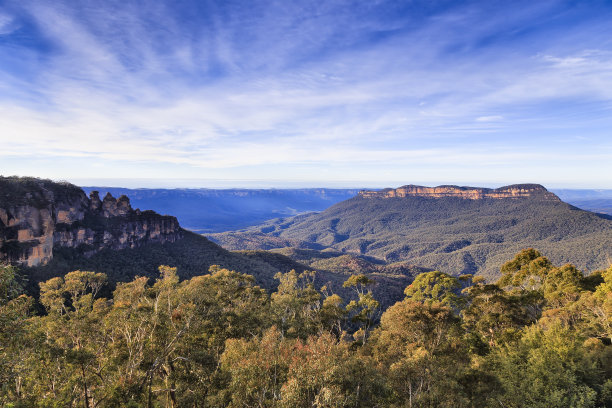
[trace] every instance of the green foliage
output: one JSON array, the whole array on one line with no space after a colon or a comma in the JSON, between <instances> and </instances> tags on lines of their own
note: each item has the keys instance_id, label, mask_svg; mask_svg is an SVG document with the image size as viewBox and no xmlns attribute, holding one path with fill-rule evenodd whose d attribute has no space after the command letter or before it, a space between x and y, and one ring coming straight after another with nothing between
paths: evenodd
<instances>
[{"instance_id":1,"label":"green foliage","mask_svg":"<svg viewBox=\"0 0 612 408\"><path fill-rule=\"evenodd\" d=\"M517 288L534 290L540 287L547 273L552 266L551 262L538 251L532 248L528 248L517 254L514 259L505 263L501 268L502 276L497 283L501 287L506 287L511 286Z\"/></svg>"},{"instance_id":2,"label":"green foliage","mask_svg":"<svg viewBox=\"0 0 612 408\"><path fill-rule=\"evenodd\" d=\"M13 266L9 265L4 265L0 264L0 305L4 304L17 296L22 293L23 289L18 280L17 268Z\"/></svg>"},{"instance_id":3,"label":"green foliage","mask_svg":"<svg viewBox=\"0 0 612 408\"><path fill-rule=\"evenodd\" d=\"M157 268L156 280L143 275L118 284L107 298L107 275L79 269L41 283L39 301L45 313L33 314L33 299L22 294L14 267L0 267L0 405L11 407L279 407L456 407L612 407L612 267L589 280L573 265L557 267L545 261L537 251L523 251L505 265L505 275L511 284L487 284L481 277L463 276L458 279L437 271L421 274L406 290L406 298L386 309L378 321L381 306L371 290L378 283L369 275L350 274L344 282L345 290L353 292L346 302L326 286L316 289L317 273L309 271L278 273L276 290L269 295L253 277L213 264L205 274L182 279L179 268L163 265Z\"/></svg>"},{"instance_id":4,"label":"green foliage","mask_svg":"<svg viewBox=\"0 0 612 408\"><path fill-rule=\"evenodd\" d=\"M30 345L24 341L28 331L27 324L33 304L33 299L22 294L20 286L17 281L18 274L16 268L6 265L0 265L0 405L4 405L22 396L21 385L24 372L28 369L23 356L28 354Z\"/></svg>"},{"instance_id":5,"label":"green foliage","mask_svg":"<svg viewBox=\"0 0 612 408\"><path fill-rule=\"evenodd\" d=\"M419 274L416 278L404 291L406 298L411 300L430 304L435 303L450 307L456 310L460 309L463 303L463 299L459 295L461 285L458 279L447 274L437 271Z\"/></svg>"},{"instance_id":6,"label":"green foliage","mask_svg":"<svg viewBox=\"0 0 612 408\"><path fill-rule=\"evenodd\" d=\"M584 279L583 274L574 265L568 264L561 267L555 267L551 269L546 273L542 288L544 297L550 306L562 306L574 301L579 297L581 292L586 289L583 287Z\"/></svg>"},{"instance_id":7,"label":"green foliage","mask_svg":"<svg viewBox=\"0 0 612 408\"><path fill-rule=\"evenodd\" d=\"M298 275L294 269L285 274L279 273L274 277L280 281L276 292L271 295L271 308L283 336L294 337L306 337L317 332L320 328L320 321L319 316L321 308L321 294L315 289L313 284L314 276L314 272L304 272Z\"/></svg>"},{"instance_id":8,"label":"green foliage","mask_svg":"<svg viewBox=\"0 0 612 408\"><path fill-rule=\"evenodd\" d=\"M600 376L601 372L589 356L579 335L557 323L547 328L543 328L535 326L527 328L518 342L499 349L492 354L490 363L493 371L498 377L505 392L497 397L500 405L515 407L523 406L547 408L578 407L596 407L597 391L590 381Z\"/></svg>"},{"instance_id":9,"label":"green foliage","mask_svg":"<svg viewBox=\"0 0 612 408\"><path fill-rule=\"evenodd\" d=\"M369 278L363 274L357 275L352 275L344 282L343 287L348 288L354 288L358 295L365 293L366 288L375 284L375 281Z\"/></svg>"},{"instance_id":10,"label":"green foliage","mask_svg":"<svg viewBox=\"0 0 612 408\"><path fill-rule=\"evenodd\" d=\"M609 267L611 268L609 268L601 274L603 281L596 289L597 294L602 297L608 295L606 294L612 293L612 266Z\"/></svg>"},{"instance_id":11,"label":"green foliage","mask_svg":"<svg viewBox=\"0 0 612 408\"><path fill-rule=\"evenodd\" d=\"M507 292L496 285L479 283L465 290L468 297L468 305L462 312L464 325L475 342L476 347L482 349L482 344L494 347L511 342L520 336L521 329L536 322L540 316L543 302L540 292Z\"/></svg>"},{"instance_id":12,"label":"green foliage","mask_svg":"<svg viewBox=\"0 0 612 408\"><path fill-rule=\"evenodd\" d=\"M350 317L351 321L360 328L352 335L355 339L363 344L367 341L372 327L379 313L380 303L374 298L370 288L377 282L362 274L350 276L344 283L342 287L349 288L353 288L358 297L356 300L352 300L346 305L346 310Z\"/></svg>"},{"instance_id":13,"label":"green foliage","mask_svg":"<svg viewBox=\"0 0 612 408\"><path fill-rule=\"evenodd\" d=\"M231 379L228 387L229 407L243 407L247 406L260 407L268 407L276 405L280 399L280 389L287 379L287 375L291 358L291 351L296 341L284 341L282 334L275 326L265 332L262 337L248 340L244 339L229 339L221 359L222 368L228 372Z\"/></svg>"},{"instance_id":14,"label":"green foliage","mask_svg":"<svg viewBox=\"0 0 612 408\"><path fill-rule=\"evenodd\" d=\"M310 249L284 248L274 250L273 254L277 255L281 254L292 259L302 265L306 265L307 269L316 270L318 279L344 298L349 298L354 291L352 288L343 286L348 275L365 275L372 279L376 280L376 284L371 289L374 296L380 303L382 308L387 308L403 298L403 288L413 280L419 273L429 271L429 269L418 267L408 262L386 263L375 258L327 250L321 251ZM259 254L263 252L268 254L272 252L256 251L242 251L241 253Z\"/></svg>"},{"instance_id":15,"label":"green foliage","mask_svg":"<svg viewBox=\"0 0 612 408\"><path fill-rule=\"evenodd\" d=\"M370 358L356 355L347 343L340 341L329 333L324 333L319 336L312 336L305 340L284 338L279 330L273 326L261 336L247 340L228 340L225 351L221 357L222 367L229 372L232 379L229 385L229 407L243 407L247 406L260 407L373 407L381 398L380 379Z\"/></svg>"},{"instance_id":16,"label":"green foliage","mask_svg":"<svg viewBox=\"0 0 612 408\"><path fill-rule=\"evenodd\" d=\"M468 389L474 385L469 383L464 386L461 382L469 375L474 377L478 371L469 369L469 359L466 347L462 340L462 329L459 320L450 308L436 304L425 304L407 299L389 308L382 316L380 326L373 335L372 340L375 357L386 370L387 383L391 393L390 398L392 406L457 407L470 405ZM486 387L486 392L492 392L494 387Z\"/></svg>"}]
</instances>

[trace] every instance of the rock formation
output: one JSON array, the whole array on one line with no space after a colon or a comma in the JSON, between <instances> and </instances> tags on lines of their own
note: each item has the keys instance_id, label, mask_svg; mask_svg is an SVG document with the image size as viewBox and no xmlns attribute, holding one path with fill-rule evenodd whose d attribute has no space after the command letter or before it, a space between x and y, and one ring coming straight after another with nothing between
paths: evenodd
<instances>
[{"instance_id":1,"label":"rock formation","mask_svg":"<svg viewBox=\"0 0 612 408\"><path fill-rule=\"evenodd\" d=\"M108 194L101 201L97 192L91 192L89 199L81 189L68 183L60 183L32 178L0 177L0 262L18 263L27 266L44 265L52 259L54 250L61 248L74 248L88 257L106 248L113 249L133 248L149 243L175 242L184 235L175 217L160 215L152 211L132 210L128 197L122 196L117 199Z\"/></svg>"},{"instance_id":2,"label":"rock formation","mask_svg":"<svg viewBox=\"0 0 612 408\"><path fill-rule=\"evenodd\" d=\"M456 198L476 200L483 199L508 199L531 198L550 201L561 201L556 195L550 192L543 186L536 184L517 184L494 189L471 187L462 187L450 185L446 185L434 187L428 187L412 185L403 186L396 189L385 189L378 191L364 190L359 192L360 196L366 198L424 197L431 198L456 197Z\"/></svg>"}]
</instances>

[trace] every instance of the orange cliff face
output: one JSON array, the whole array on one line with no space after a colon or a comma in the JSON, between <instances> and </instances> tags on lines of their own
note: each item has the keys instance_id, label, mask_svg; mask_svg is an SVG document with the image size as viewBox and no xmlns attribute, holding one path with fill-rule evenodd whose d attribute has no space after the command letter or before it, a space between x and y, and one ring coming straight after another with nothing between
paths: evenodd
<instances>
[{"instance_id":1,"label":"orange cliff face","mask_svg":"<svg viewBox=\"0 0 612 408\"><path fill-rule=\"evenodd\" d=\"M537 184L517 184L494 189L472 187L446 186L428 187L412 185L403 186L396 189L384 189L379 191L365 190L361 191L358 195L364 198L393 198L414 197L437 198L451 197L474 200L485 199L509 199L532 198L549 201L562 201L555 195L542 186Z\"/></svg>"},{"instance_id":2,"label":"orange cliff face","mask_svg":"<svg viewBox=\"0 0 612 408\"><path fill-rule=\"evenodd\" d=\"M132 210L128 197L123 196L116 199L109 194L101 201L97 192L92 192L89 199L80 188L67 184L54 183L47 180L0 177L0 261L30 266L44 265L53 258L53 249L59 247L76 249L87 257L106 248L115 249L134 248L150 242L162 243L175 241L183 237L183 232L175 217L159 215L151 211Z\"/></svg>"}]
</instances>

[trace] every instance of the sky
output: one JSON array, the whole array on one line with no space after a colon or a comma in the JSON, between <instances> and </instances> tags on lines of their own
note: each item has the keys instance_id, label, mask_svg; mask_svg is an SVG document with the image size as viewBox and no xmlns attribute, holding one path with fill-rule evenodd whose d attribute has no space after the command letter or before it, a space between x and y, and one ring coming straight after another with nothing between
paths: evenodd
<instances>
[{"instance_id":1,"label":"sky","mask_svg":"<svg viewBox=\"0 0 612 408\"><path fill-rule=\"evenodd\" d=\"M612 1L406 1L174 0L170 1L90 0L0 0L0 175L36 176L88 185L139 187L392 187L407 184L451 184L495 186L517 183L540 183L553 188L612 188Z\"/></svg>"}]
</instances>

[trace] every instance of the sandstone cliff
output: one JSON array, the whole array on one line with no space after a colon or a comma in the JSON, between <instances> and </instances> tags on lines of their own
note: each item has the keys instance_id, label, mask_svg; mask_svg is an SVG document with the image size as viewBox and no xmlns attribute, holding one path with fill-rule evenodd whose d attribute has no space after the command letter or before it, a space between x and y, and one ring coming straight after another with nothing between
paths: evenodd
<instances>
[{"instance_id":1,"label":"sandstone cliff","mask_svg":"<svg viewBox=\"0 0 612 408\"><path fill-rule=\"evenodd\" d=\"M508 199L529 198L550 201L562 201L555 195L542 186L537 184L517 184L494 189L470 187L463 187L448 185L433 187L428 187L412 185L403 186L396 189L385 189L378 191L364 190L359 192L360 197L367 198L419 197L434 198L452 197L475 200L484 199Z\"/></svg>"},{"instance_id":2,"label":"sandstone cliff","mask_svg":"<svg viewBox=\"0 0 612 408\"><path fill-rule=\"evenodd\" d=\"M128 197L122 196L117 199L108 194L101 201L97 192L91 192L89 199L81 189L68 183L60 183L32 178L0 177L0 262L9 262L31 266L44 265L52 259L54 250L61 248L75 248L88 257L105 248L113 249L134 248L152 242L159 243L174 242L184 235L175 217L160 215L152 211L132 210Z\"/></svg>"}]
</instances>

